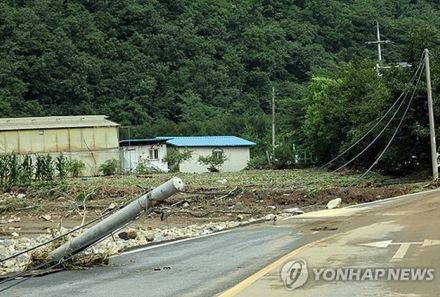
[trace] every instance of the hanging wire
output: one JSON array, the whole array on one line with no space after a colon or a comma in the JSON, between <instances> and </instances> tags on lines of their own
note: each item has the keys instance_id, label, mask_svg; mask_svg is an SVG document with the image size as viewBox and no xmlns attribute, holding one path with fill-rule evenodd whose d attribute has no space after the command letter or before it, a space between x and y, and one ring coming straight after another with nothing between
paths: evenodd
<instances>
[{"instance_id":1,"label":"hanging wire","mask_svg":"<svg viewBox=\"0 0 440 297\"><path fill-rule=\"evenodd\" d=\"M419 84L424 67L423 65L422 69L419 74L418 80L416 84L412 93L412 95L404 112L397 127L396 128L392 136L384 149L381 153L376 159L373 163L368 169L359 177L362 178L371 171L374 166L378 164L379 161L388 149L393 141L399 130L405 118L413 100Z\"/></svg>"},{"instance_id":2,"label":"hanging wire","mask_svg":"<svg viewBox=\"0 0 440 297\"><path fill-rule=\"evenodd\" d=\"M320 169L322 169L333 163L335 161L347 153L369 135L386 117L400 100L404 94L406 94L411 88L417 76L417 73L420 69L421 65L423 65L423 61L425 53L423 53L421 58L419 62L417 70L414 73L410 81L409 85L406 86L405 89L395 101L392 106L388 109L384 115L377 120L375 124L374 123L373 125L374 121L370 124L371 127L359 139L348 148L346 149L334 158L319 168Z\"/></svg>"},{"instance_id":3,"label":"hanging wire","mask_svg":"<svg viewBox=\"0 0 440 297\"><path fill-rule=\"evenodd\" d=\"M376 137L359 153L354 157L336 169L331 172L332 173L336 172L344 168L350 164L369 149L382 135L387 129L395 117L402 107L405 102L410 90L406 90L405 93L404 97L399 105L397 109L389 120ZM421 73L421 71L423 63L421 62L418 67L416 71L416 73ZM422 57L422 59L424 55L423 53Z\"/></svg>"}]
</instances>

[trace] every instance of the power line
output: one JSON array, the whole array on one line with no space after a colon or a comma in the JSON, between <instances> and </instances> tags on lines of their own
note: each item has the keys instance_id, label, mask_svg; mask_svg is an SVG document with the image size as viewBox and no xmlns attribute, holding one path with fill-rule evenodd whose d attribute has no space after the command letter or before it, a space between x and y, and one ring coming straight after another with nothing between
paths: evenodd
<instances>
[{"instance_id":1,"label":"power line","mask_svg":"<svg viewBox=\"0 0 440 297\"><path fill-rule=\"evenodd\" d=\"M410 90L405 90L405 95L403 99L394 113L390 119L376 137L359 153L354 157L344 164L339 167L333 171L331 172L333 173L338 171L347 166L355 160L360 156L374 144L386 130L393 120L403 105L403 104L406 100L407 95L408 97L408 91ZM422 63L421 62L416 72L417 74L419 71L422 67Z\"/></svg>"},{"instance_id":2,"label":"power line","mask_svg":"<svg viewBox=\"0 0 440 297\"><path fill-rule=\"evenodd\" d=\"M411 87L415 80L417 75L417 73L420 69L424 57L423 53L420 62L419 60L419 65L417 69L414 73L409 83L410 84L405 87L405 89L393 104L379 120L378 119L374 125L374 121L370 123L370 127L367 132L365 132L363 136L362 136L354 143L348 148L331 160L318 169L322 169L326 167L344 155L358 144L364 139L382 122L395 106L406 92L409 90L405 90Z\"/></svg>"},{"instance_id":3,"label":"power line","mask_svg":"<svg viewBox=\"0 0 440 297\"><path fill-rule=\"evenodd\" d=\"M100 216L96 218L81 226L75 228L50 240L44 242L20 252L7 257L0 260L0 263L4 262L11 259L26 253L53 242L66 236L87 226L103 218L109 214L110 213L106 213L106 214Z\"/></svg>"},{"instance_id":4,"label":"power line","mask_svg":"<svg viewBox=\"0 0 440 297\"><path fill-rule=\"evenodd\" d=\"M376 159L373 163L368 169L368 170L363 173L360 177L361 178L368 174L372 169L379 161L388 149L398 132L403 122L410 107L418 87L420 80L424 67L422 67L422 69L419 74L418 80L415 86L410 99L401 119L392 136L384 149L381 153Z\"/></svg>"},{"instance_id":5,"label":"power line","mask_svg":"<svg viewBox=\"0 0 440 297\"><path fill-rule=\"evenodd\" d=\"M49 266L50 262L46 262L39 265L31 268L27 270L21 272L2 281L0 281L0 284L7 282L31 272L39 269L42 268L50 269L58 266L68 262L69 261L75 256L75 253L71 253L68 257L60 259L59 261ZM0 293L5 291L34 277L36 275L32 275L27 278L24 278L4 288L0 288ZM99 239L95 242L92 244L97 244L101 242L109 237L113 234L116 233L131 223L132 222L129 222L124 225L113 232Z\"/></svg>"}]
</instances>

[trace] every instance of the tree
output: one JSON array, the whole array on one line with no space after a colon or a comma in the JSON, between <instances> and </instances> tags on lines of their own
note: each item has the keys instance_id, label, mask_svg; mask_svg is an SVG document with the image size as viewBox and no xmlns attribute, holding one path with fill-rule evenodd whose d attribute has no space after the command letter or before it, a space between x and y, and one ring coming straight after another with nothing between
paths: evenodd
<instances>
[{"instance_id":1,"label":"tree","mask_svg":"<svg viewBox=\"0 0 440 297\"><path fill-rule=\"evenodd\" d=\"M226 155L220 154L213 154L209 156L200 156L198 161L201 164L208 166L208 171L213 172L217 172L221 171L221 167L227 159Z\"/></svg>"},{"instance_id":2,"label":"tree","mask_svg":"<svg viewBox=\"0 0 440 297\"><path fill-rule=\"evenodd\" d=\"M191 159L192 155L192 151L188 149L178 150L180 149L174 148L170 148L167 150L167 154L163 160L168 163L169 169L172 171L178 171L179 169L179 165L183 162L188 160Z\"/></svg>"}]
</instances>

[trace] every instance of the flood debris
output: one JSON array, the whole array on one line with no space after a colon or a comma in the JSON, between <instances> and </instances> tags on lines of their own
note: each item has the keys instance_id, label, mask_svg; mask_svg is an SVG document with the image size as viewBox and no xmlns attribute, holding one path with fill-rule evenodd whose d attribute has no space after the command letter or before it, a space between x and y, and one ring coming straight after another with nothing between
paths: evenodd
<instances>
[{"instance_id":1,"label":"flood debris","mask_svg":"<svg viewBox=\"0 0 440 297\"><path fill-rule=\"evenodd\" d=\"M322 227L317 227L310 229L313 231L334 231L338 230L338 227L331 227L326 226Z\"/></svg>"}]
</instances>

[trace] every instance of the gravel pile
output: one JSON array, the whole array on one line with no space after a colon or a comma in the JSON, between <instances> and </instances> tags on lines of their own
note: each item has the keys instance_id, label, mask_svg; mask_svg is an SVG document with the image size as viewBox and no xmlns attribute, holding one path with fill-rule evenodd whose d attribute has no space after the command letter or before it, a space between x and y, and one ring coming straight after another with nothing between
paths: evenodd
<instances>
[{"instance_id":1,"label":"gravel pile","mask_svg":"<svg viewBox=\"0 0 440 297\"><path fill-rule=\"evenodd\" d=\"M276 217L272 214L259 219L251 218L247 220L231 221L210 223L198 225L192 225L184 227L158 228L126 228L115 233L103 241L85 251L84 254L101 253L109 255L115 255L129 248L159 242L200 236L205 235L262 220L274 220ZM16 237L8 239L0 239L0 259L2 259L47 241L53 238L52 234L43 234L35 238L21 237ZM7 261L0 263L0 274L22 271L29 265L31 252L19 256ZM53 234L56 235L67 233L70 229L62 228ZM288 216L285 213L280 216ZM71 236L79 235L74 233Z\"/></svg>"}]
</instances>

